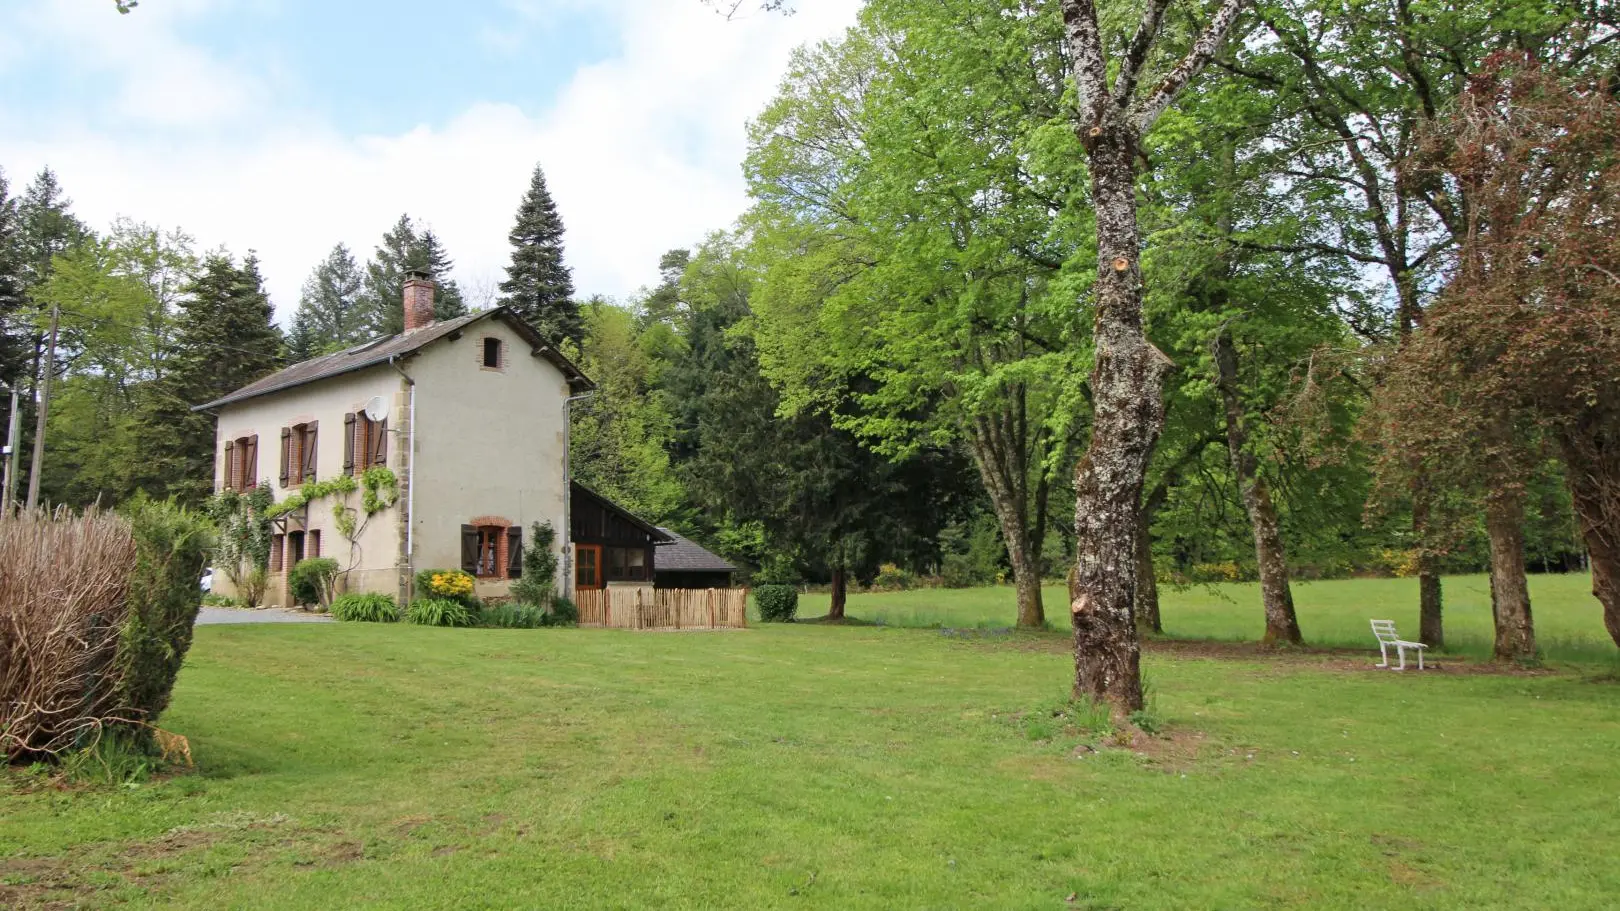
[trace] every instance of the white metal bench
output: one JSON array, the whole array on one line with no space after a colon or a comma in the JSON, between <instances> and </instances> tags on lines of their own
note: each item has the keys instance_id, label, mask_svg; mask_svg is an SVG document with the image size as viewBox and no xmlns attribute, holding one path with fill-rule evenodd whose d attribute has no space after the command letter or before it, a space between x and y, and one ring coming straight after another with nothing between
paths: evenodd
<instances>
[{"instance_id":1,"label":"white metal bench","mask_svg":"<svg viewBox=\"0 0 1620 911\"><path fill-rule=\"evenodd\" d=\"M1378 641L1382 660L1376 667L1385 668L1389 667L1387 649L1392 646L1398 649L1398 665L1393 670L1405 670L1405 651L1409 649L1416 651L1419 670L1424 669L1423 656L1427 646L1422 643L1403 640L1399 638L1393 620L1371 620L1371 628Z\"/></svg>"}]
</instances>

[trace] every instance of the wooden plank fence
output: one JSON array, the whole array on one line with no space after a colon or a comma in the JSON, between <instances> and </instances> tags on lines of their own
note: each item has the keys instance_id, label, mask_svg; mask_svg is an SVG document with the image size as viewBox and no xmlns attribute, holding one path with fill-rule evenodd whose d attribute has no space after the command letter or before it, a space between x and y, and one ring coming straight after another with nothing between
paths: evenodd
<instances>
[{"instance_id":1,"label":"wooden plank fence","mask_svg":"<svg viewBox=\"0 0 1620 911\"><path fill-rule=\"evenodd\" d=\"M635 629L691 629L740 628L746 626L747 590L742 588L720 589L653 589L649 587L611 588L596 590L576 590L575 597L580 625Z\"/></svg>"}]
</instances>

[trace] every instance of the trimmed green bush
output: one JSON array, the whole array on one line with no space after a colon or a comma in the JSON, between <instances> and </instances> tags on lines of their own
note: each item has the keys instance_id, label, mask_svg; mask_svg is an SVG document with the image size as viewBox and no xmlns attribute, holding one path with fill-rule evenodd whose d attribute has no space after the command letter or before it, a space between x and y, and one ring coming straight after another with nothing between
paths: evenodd
<instances>
[{"instance_id":1,"label":"trimmed green bush","mask_svg":"<svg viewBox=\"0 0 1620 911\"><path fill-rule=\"evenodd\" d=\"M297 562L287 576L289 593L298 605L316 605L327 606L331 604L333 587L338 570L338 563L332 558L309 558Z\"/></svg>"},{"instance_id":2,"label":"trimmed green bush","mask_svg":"<svg viewBox=\"0 0 1620 911\"><path fill-rule=\"evenodd\" d=\"M395 600L391 595L372 593L350 593L336 597L331 606L331 615L336 619L342 621L391 623L400 620L399 611Z\"/></svg>"},{"instance_id":3,"label":"trimmed green bush","mask_svg":"<svg viewBox=\"0 0 1620 911\"><path fill-rule=\"evenodd\" d=\"M120 633L112 678L117 680L117 701L132 717L153 725L168 706L173 687L190 646L202 596L198 582L215 541L207 519L170 501L161 502L140 498L123 509L135 541L135 557L128 588L129 614ZM149 744L150 728L137 727L128 732L139 746Z\"/></svg>"},{"instance_id":4,"label":"trimmed green bush","mask_svg":"<svg viewBox=\"0 0 1620 911\"><path fill-rule=\"evenodd\" d=\"M548 610L545 614L545 626L572 626L577 625L579 617L578 607L571 599L560 595L553 598Z\"/></svg>"},{"instance_id":5,"label":"trimmed green bush","mask_svg":"<svg viewBox=\"0 0 1620 911\"><path fill-rule=\"evenodd\" d=\"M798 591L795 586L780 584L766 584L758 587L753 591L761 622L792 622L796 614L798 598Z\"/></svg>"},{"instance_id":6,"label":"trimmed green bush","mask_svg":"<svg viewBox=\"0 0 1620 911\"><path fill-rule=\"evenodd\" d=\"M419 598L411 602L404 612L406 621L413 624L442 627L466 627L475 625L477 617L460 601L444 598Z\"/></svg>"},{"instance_id":7,"label":"trimmed green bush","mask_svg":"<svg viewBox=\"0 0 1620 911\"><path fill-rule=\"evenodd\" d=\"M514 602L488 606L479 617L480 625L485 627L507 629L532 629L547 625L545 613L532 605Z\"/></svg>"}]
</instances>

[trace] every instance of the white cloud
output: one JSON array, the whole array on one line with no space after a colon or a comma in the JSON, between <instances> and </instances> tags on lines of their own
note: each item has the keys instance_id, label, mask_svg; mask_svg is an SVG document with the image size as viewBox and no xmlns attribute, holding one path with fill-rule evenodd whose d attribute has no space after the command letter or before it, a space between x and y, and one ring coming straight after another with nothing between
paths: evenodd
<instances>
[{"instance_id":1,"label":"white cloud","mask_svg":"<svg viewBox=\"0 0 1620 911\"><path fill-rule=\"evenodd\" d=\"M280 312L289 314L306 273L335 241L347 242L362 259L399 214L406 211L433 226L457 261L457 278L466 286L487 287L499 278L507 258L506 234L535 162L542 163L567 228L567 255L581 293L627 294L655 278L658 255L728 225L746 204L740 164L745 148L745 123L773 94L793 45L834 34L852 21L859 0L821 0L792 17L758 16L726 23L696 0L626 0L607 9L592 7L619 32L617 56L581 68L549 104L534 112L469 98L462 113L449 122L392 135L353 136L300 112L256 107L252 131L233 121L244 99L262 96L263 83L178 40L163 22L143 26L100 64L146 82L118 111L166 129L121 130L118 125L81 117L29 135L0 130L0 161L19 183L46 162L59 171L82 216L101 224L120 214L189 230L205 245L258 250ZM130 25L148 12L144 4L132 17L102 16L116 26ZM143 63L155 47L169 55L162 63ZM94 46L105 50L102 26L96 25ZM54 32L67 23L47 21Z\"/></svg>"}]
</instances>

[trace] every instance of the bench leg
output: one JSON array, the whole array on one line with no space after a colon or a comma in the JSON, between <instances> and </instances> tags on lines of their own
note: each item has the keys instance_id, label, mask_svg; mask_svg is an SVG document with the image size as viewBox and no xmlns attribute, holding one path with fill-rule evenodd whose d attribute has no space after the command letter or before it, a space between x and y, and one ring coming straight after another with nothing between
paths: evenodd
<instances>
[{"instance_id":1,"label":"bench leg","mask_svg":"<svg viewBox=\"0 0 1620 911\"><path fill-rule=\"evenodd\" d=\"M1387 645L1381 641L1380 644L1381 662L1375 667L1384 668L1389 668L1389 663L1387 657Z\"/></svg>"},{"instance_id":2,"label":"bench leg","mask_svg":"<svg viewBox=\"0 0 1620 911\"><path fill-rule=\"evenodd\" d=\"M1417 649L1418 664L1418 668L1423 671L1424 667L1424 649Z\"/></svg>"},{"instance_id":3,"label":"bench leg","mask_svg":"<svg viewBox=\"0 0 1620 911\"><path fill-rule=\"evenodd\" d=\"M1397 645L1397 649L1399 661L1399 665L1394 669L1400 671L1404 671L1405 667L1404 651L1405 651L1404 647Z\"/></svg>"}]
</instances>

